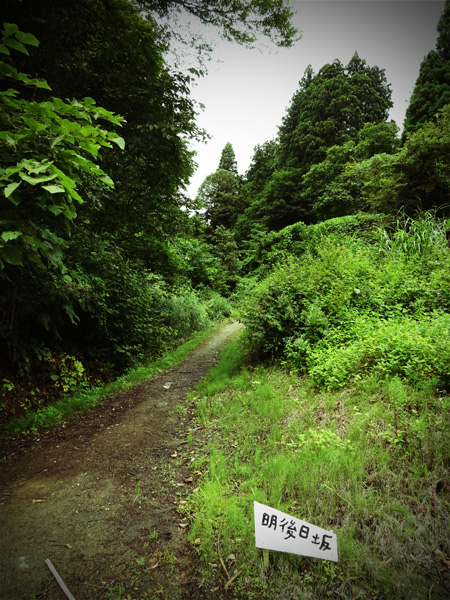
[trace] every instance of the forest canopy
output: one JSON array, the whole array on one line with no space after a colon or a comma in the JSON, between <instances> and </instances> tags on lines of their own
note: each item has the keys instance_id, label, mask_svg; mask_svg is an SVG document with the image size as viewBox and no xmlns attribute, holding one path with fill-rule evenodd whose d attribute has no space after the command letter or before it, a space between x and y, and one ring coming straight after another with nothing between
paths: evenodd
<instances>
[{"instance_id":1,"label":"forest canopy","mask_svg":"<svg viewBox=\"0 0 450 600\"><path fill-rule=\"evenodd\" d=\"M448 55L448 1L439 23L437 47L430 59L443 67L421 69L405 124L409 132L400 139L398 128L388 117L392 104L391 87L381 66L370 65L356 52L346 66L336 59L315 72L308 67L287 107L276 137L257 146L246 174L239 174L232 141L226 143L215 172L207 176L193 201L185 192L196 165L190 142L208 135L197 124L197 105L191 95L190 76L168 62L167 50L177 38L168 25L171 15L182 11L219 31L224 37L249 46L262 34L281 46L291 46L297 38L288 1L243 0L238 2L91 0L6 0L3 12L0 83L1 121L0 240L0 366L3 380L21 382L14 391L18 399L27 393L26 386L45 390L34 402L49 402L60 393L62 372L76 386L108 379L145 360L152 359L194 332L229 313L251 287L290 253L288 239L299 249L306 243L305 229L337 218L376 219L395 219L400 209L409 219L429 210L439 218L448 217L449 173L449 112L444 64ZM417 112L413 104L431 89L438 99L423 112ZM24 411L10 394L5 412Z\"/></svg>"}]
</instances>

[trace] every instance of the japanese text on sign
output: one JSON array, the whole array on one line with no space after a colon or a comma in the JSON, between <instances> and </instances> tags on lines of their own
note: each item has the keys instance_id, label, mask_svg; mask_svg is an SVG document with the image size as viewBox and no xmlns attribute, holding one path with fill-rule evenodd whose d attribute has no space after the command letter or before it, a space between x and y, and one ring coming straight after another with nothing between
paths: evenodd
<instances>
[{"instance_id":1,"label":"japanese text on sign","mask_svg":"<svg viewBox=\"0 0 450 600\"><path fill-rule=\"evenodd\" d=\"M255 545L259 548L286 552L325 559L337 562L338 558L336 533L326 530L254 501L255 531Z\"/></svg>"}]
</instances>

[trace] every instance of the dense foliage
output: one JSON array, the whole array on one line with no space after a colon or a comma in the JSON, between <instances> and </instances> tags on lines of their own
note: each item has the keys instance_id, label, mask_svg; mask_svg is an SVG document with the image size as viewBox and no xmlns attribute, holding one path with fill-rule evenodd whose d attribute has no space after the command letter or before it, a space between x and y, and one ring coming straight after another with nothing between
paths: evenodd
<instances>
[{"instance_id":1,"label":"dense foliage","mask_svg":"<svg viewBox=\"0 0 450 600\"><path fill-rule=\"evenodd\" d=\"M6 411L12 413L52 400L54 393L120 373L136 363L152 358L214 320L230 314L231 302L248 296L247 339L252 351L284 360L289 368L307 371L317 384L334 387L368 371L392 373L411 381L420 373L448 386L443 370L449 348L442 344L442 359L431 363L430 351L448 325L448 259L443 231L450 189L450 120L445 69L422 69L406 120L407 135L400 140L397 125L387 120L392 94L383 69L370 65L356 53L346 66L336 59L315 73L308 67L287 109L276 138L257 146L247 173L239 176L233 145L225 144L217 170L205 179L194 201L183 193L196 164L188 143L205 135L196 125L196 106L188 90L195 68L183 74L167 63L167 49L180 36L169 22L180 10L218 28L223 36L251 45L258 31L289 47L296 38L284 0L228 2L125 0L6 0L0 63L1 142L0 199L0 362ZM437 48L429 61L448 62L448 1L439 24ZM416 109L431 90L435 102L419 115ZM400 342L410 331L416 341L406 349ZM380 347L392 348L392 359L379 352ZM399 209L404 219L392 228ZM407 250L400 252L400 239Z\"/></svg>"},{"instance_id":2,"label":"dense foliage","mask_svg":"<svg viewBox=\"0 0 450 600\"><path fill-rule=\"evenodd\" d=\"M450 102L450 2L447 0L437 27L438 35L436 49L429 52L422 63L417 81L406 112L403 135L403 139L423 126L429 121L433 119L440 109Z\"/></svg>"},{"instance_id":3,"label":"dense foliage","mask_svg":"<svg viewBox=\"0 0 450 600\"><path fill-rule=\"evenodd\" d=\"M309 66L287 109L276 138L257 146L245 176L239 175L233 145L226 143L217 170L205 179L194 202L183 193L196 164L188 143L205 135L196 126L196 106L189 94L190 78L200 73L193 67L184 75L167 63L166 52L179 35L170 20L186 13L218 28L223 37L251 45L259 32L288 47L296 37L286 0L66 0L5 0L0 66L0 418L11 421L5 431L16 434L60 423L82 407L94 407L106 389L92 385L125 374L121 381L138 381L130 368L150 361L237 308L246 329L242 343L235 344L179 414L195 411L203 424L188 433L186 455L172 454L199 479L199 492L177 508L191 518L190 537L211 569L218 590L218 557L237 597L374 598L447 597L448 547L448 394L450 390L450 195L449 0L439 23L437 48L424 61L407 114L402 140L395 122L387 122L391 91L383 70L354 55L346 67L337 60L314 73ZM255 545L252 512L255 499L339 532L339 565L280 554L263 574ZM192 436L207 430L210 457L202 456L201 443L191 452ZM163 359L150 372L174 364ZM223 558L237 569L231 579ZM208 48L187 39L202 52Z\"/></svg>"},{"instance_id":4,"label":"dense foliage","mask_svg":"<svg viewBox=\"0 0 450 600\"><path fill-rule=\"evenodd\" d=\"M188 141L203 136L195 124L196 107L189 96L189 76L177 72L165 63L164 54L171 39L151 15L169 14L180 5L172 3L146 3L150 13L144 16L127 0L72 0L62 3L51 0L7 0L2 8L5 21L0 48L1 122L1 240L0 245L1 285L0 359L5 411L13 413L52 400L51 382L59 392L64 371L64 389L118 372L145 357L153 357L196 330L229 313L229 304L216 291L227 292L229 283L223 269L228 241L226 232L215 248L195 238L196 224L185 210L192 203L182 192L195 166ZM290 23L291 14L283 2L251 3L252 17L244 3L230 12L224 2L206 7L190 2L184 8L204 21L220 27L225 36L250 43L258 30L289 46L297 33Z\"/></svg>"},{"instance_id":5,"label":"dense foliage","mask_svg":"<svg viewBox=\"0 0 450 600\"><path fill-rule=\"evenodd\" d=\"M316 385L332 388L343 386L346 382L375 374L381 377L397 375L412 385L430 377L440 386L449 387L450 345L448 335L450 324L450 281L449 276L450 254L444 232L447 225L426 215L417 220L406 218L390 229L380 227L372 229L372 240L345 235L347 217L336 221L337 227L342 220L341 231L337 235L330 230L319 238L306 234L290 255L253 289L247 298L243 315L248 343L253 350L285 361L291 369L308 372Z\"/></svg>"}]
</instances>

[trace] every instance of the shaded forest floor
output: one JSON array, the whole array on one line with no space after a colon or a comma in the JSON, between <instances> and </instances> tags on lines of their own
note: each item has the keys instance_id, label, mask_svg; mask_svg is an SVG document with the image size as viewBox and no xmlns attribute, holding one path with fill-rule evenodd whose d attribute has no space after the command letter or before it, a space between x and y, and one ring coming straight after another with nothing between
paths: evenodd
<instances>
[{"instance_id":1,"label":"shaded forest floor","mask_svg":"<svg viewBox=\"0 0 450 600\"><path fill-rule=\"evenodd\" d=\"M0 516L2 524L0 576L2 600L60 599L65 596L44 562L50 559L76 600L99 598L166 599L226 598L225 589L208 590L199 585L197 552L187 540L186 532L188 523L183 516L183 503L196 487L196 476L189 465L201 440L202 432L195 422L194 406L185 410L187 394L218 361L222 348L242 326L232 322L216 332L189 354L181 364L132 389L107 399L102 406L56 430L41 433L30 440L10 440L3 445L0 472Z\"/></svg>"}]
</instances>

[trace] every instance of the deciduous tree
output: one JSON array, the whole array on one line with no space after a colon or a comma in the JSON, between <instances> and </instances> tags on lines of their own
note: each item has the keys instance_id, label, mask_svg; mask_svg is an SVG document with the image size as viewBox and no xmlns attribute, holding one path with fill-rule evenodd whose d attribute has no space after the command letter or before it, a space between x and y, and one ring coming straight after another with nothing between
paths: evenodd
<instances>
[{"instance_id":1,"label":"deciduous tree","mask_svg":"<svg viewBox=\"0 0 450 600\"><path fill-rule=\"evenodd\" d=\"M221 225L229 230L234 224L238 214L239 192L239 187L237 178L228 170L224 169L220 169L207 176L201 185L196 198L202 203L205 208L205 217L212 230Z\"/></svg>"},{"instance_id":2,"label":"deciduous tree","mask_svg":"<svg viewBox=\"0 0 450 600\"><path fill-rule=\"evenodd\" d=\"M255 42L258 35L262 34L273 40L279 46L290 47L298 38L298 31L292 24L293 13L290 7L290 3L285 0L220 0L216 1L202 0L135 0L137 5L153 14L170 19L173 14L184 10L187 14L198 18L202 23L217 27L222 36L226 39L249 45Z\"/></svg>"}]
</instances>

